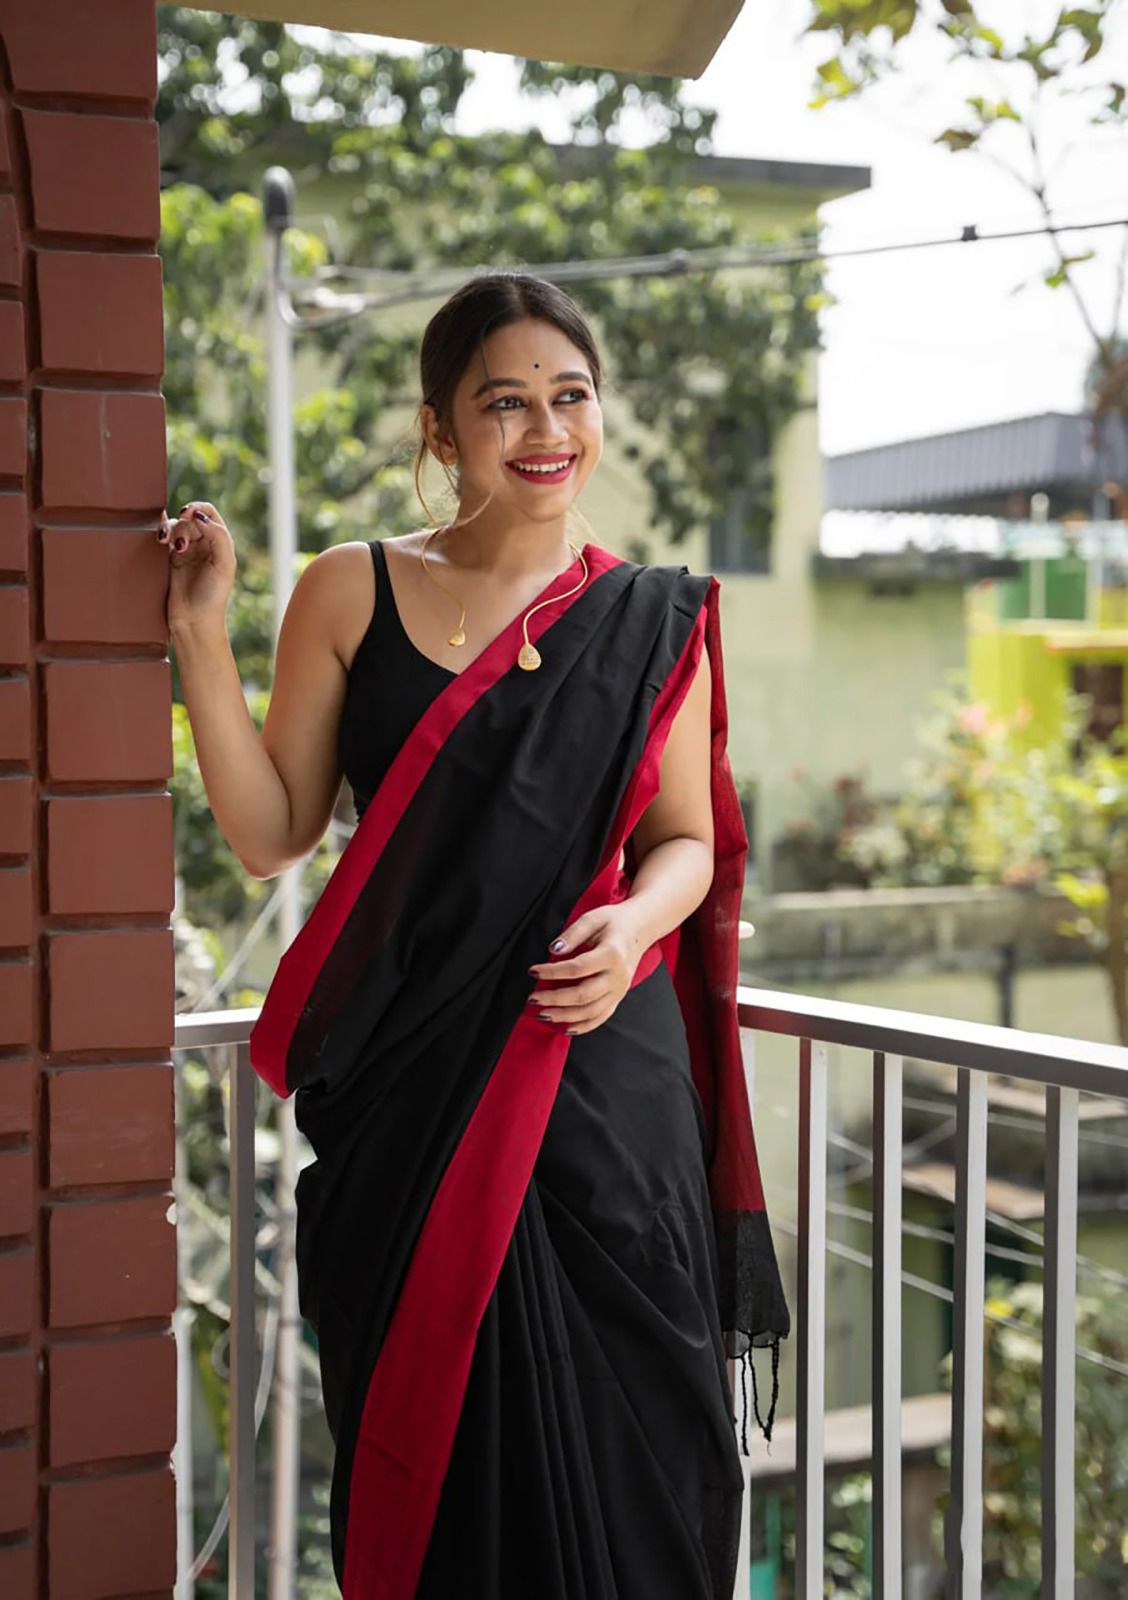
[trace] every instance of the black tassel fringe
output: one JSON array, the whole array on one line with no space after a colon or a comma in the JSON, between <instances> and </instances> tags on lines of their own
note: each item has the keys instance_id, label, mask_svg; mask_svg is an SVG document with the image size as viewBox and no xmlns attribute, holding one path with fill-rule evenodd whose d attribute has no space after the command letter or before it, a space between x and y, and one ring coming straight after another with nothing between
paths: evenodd
<instances>
[{"instance_id":1,"label":"black tassel fringe","mask_svg":"<svg viewBox=\"0 0 1128 1600\"><path fill-rule=\"evenodd\" d=\"M756 1372L751 1343L739 1359L741 1372L741 1440L742 1452L745 1457L750 1455L747 1434L747 1421L749 1413L748 1374L751 1373L752 1398L752 1410L766 1442L770 1445L779 1393L779 1381L780 1341L777 1337L770 1345L772 1386L770 1403L766 1420L761 1416Z\"/></svg>"}]
</instances>

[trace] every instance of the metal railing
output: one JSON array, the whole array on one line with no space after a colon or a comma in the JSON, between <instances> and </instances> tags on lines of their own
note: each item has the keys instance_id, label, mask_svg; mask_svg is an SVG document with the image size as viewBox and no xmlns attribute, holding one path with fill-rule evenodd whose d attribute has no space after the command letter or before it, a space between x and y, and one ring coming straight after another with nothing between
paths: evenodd
<instances>
[{"instance_id":1,"label":"metal railing","mask_svg":"<svg viewBox=\"0 0 1128 1600\"><path fill-rule=\"evenodd\" d=\"M832 1000L741 987L738 996L742 1030L796 1038L799 1073L796 1537L796 1594L810 1600L824 1595L824 1448L827 1230L828 1046L857 1046L872 1056L874 1218L872 1371L873 1593L885 1600L901 1600L901 1239L903 1062L906 1057L957 1068L955 1250L951 1491L945 1533L948 1593L963 1600L979 1597L982 1583L983 1369L988 1078L998 1074L1046 1086L1042 1483L1042 1591L1047 1600L1065 1600L1074 1593L1074 1309L1077 1263L1079 1101L1081 1093L1128 1099L1128 1051L1117 1047ZM230 1425L228 1591L233 1600L255 1593L255 1238L254 1135L256 1082L246 1047L255 1009L188 1015L176 1024L175 1049L234 1046L235 1071L229 1099L230 1177Z\"/></svg>"},{"instance_id":2,"label":"metal railing","mask_svg":"<svg viewBox=\"0 0 1128 1600\"><path fill-rule=\"evenodd\" d=\"M853 1046L871 1053L874 1139L874 1221L872 1430L874 1595L901 1600L901 1196L903 1060L907 1057L957 1068L953 1417L950 1500L945 1529L947 1593L962 1600L977 1600L982 1586L983 1351L986 1214L987 1082L994 1073L1046 1086L1045 1221L1042 1404L1042 1592L1045 1600L1066 1600L1074 1593L1074 1312L1077 1266L1079 1096L1085 1092L1122 1099L1128 1095L1128 1051L1117 1047L820 998L741 988L738 1003L742 1028L797 1038L800 1085L797 1349L796 1593L806 1600L824 1594L824 1415L828 1045Z\"/></svg>"}]
</instances>

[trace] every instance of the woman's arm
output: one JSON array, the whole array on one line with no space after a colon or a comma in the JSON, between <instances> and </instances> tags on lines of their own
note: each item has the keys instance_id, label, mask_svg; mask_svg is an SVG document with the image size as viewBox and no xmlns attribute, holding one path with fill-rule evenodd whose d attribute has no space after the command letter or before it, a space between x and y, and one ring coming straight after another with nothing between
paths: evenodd
<instances>
[{"instance_id":1,"label":"woman's arm","mask_svg":"<svg viewBox=\"0 0 1128 1600\"><path fill-rule=\"evenodd\" d=\"M345 569L350 559L343 545L322 553L307 566L291 595L280 632L269 709L260 735L250 715L226 630L226 604L235 570L229 534L216 509L205 502L191 502L209 516L205 524L188 517L175 525L174 533L191 539L185 552L173 552L169 605L169 623L201 772L216 823L248 872L258 879L272 878L313 849L327 826L340 784L335 740L348 677L337 648Z\"/></svg>"},{"instance_id":2,"label":"woman's arm","mask_svg":"<svg viewBox=\"0 0 1128 1600\"><path fill-rule=\"evenodd\" d=\"M683 922L704 900L713 877L714 834L711 789L711 675L707 651L703 648L697 669L671 727L661 760L659 790L631 834L637 868L627 904L637 920L641 951Z\"/></svg>"}]
</instances>

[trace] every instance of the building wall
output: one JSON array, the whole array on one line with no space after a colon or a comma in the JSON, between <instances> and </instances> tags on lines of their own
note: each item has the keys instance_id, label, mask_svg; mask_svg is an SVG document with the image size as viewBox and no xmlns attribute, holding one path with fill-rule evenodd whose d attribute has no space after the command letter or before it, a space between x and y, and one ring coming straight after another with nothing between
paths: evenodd
<instances>
[{"instance_id":1,"label":"building wall","mask_svg":"<svg viewBox=\"0 0 1128 1600\"><path fill-rule=\"evenodd\" d=\"M811 559L817 549L822 509L817 413L813 406L798 413L783 431L776 450L777 507L770 573L720 573L723 642L730 727L729 748L736 781L756 783L755 854L761 886L770 888L770 846L790 820L807 812L808 794L791 775L800 767L820 789L842 773L863 771L876 793L897 793L904 785L906 764L917 748L917 728L949 671L963 668L965 647L964 592L959 584L927 584L907 594L874 597L863 582L812 578ZM660 547L653 559L683 561L695 571L710 570L704 533L681 547Z\"/></svg>"},{"instance_id":2,"label":"building wall","mask_svg":"<svg viewBox=\"0 0 1128 1600\"><path fill-rule=\"evenodd\" d=\"M170 1216L173 1151L172 1021L173 1017L170 689L164 610L168 560L153 537L166 488L161 287L154 5L148 0L77 6L71 0L0 0L0 912L0 1593L8 1600L169 1593L175 1578L174 1487L168 1459L175 1429L175 1357L169 1322L176 1298L175 1230Z\"/></svg>"}]
</instances>

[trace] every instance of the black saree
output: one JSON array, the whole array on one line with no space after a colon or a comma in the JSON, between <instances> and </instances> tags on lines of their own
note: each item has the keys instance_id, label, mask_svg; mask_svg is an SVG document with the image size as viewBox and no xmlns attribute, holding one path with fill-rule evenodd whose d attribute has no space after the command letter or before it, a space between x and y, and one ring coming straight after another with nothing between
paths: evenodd
<instances>
[{"instance_id":1,"label":"black saree","mask_svg":"<svg viewBox=\"0 0 1128 1600\"><path fill-rule=\"evenodd\" d=\"M672 567L641 567L589 543L587 584L535 613L529 630L544 658L533 674L516 668L519 620L438 693L394 759L301 933L282 958L251 1039L252 1063L279 1094L296 1093L296 1116L316 1155L297 1185L300 1309L318 1334L326 1409L336 1446L331 1515L334 1565L346 1600L524 1600L711 1600L731 1594L742 1487L723 1360L789 1331L759 1180L736 1021L737 925L747 843L729 765L716 580ZM631 884L630 832L656 792L664 740L706 645L712 674L712 791L717 854L711 890L692 918L643 954L630 991L604 1025L574 1039L531 1014L529 966L580 912L627 897ZM576 562L539 597L563 596L580 574Z\"/></svg>"}]
</instances>

